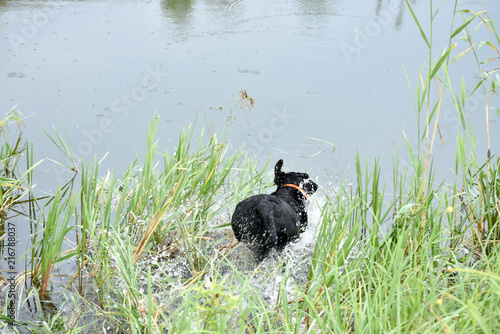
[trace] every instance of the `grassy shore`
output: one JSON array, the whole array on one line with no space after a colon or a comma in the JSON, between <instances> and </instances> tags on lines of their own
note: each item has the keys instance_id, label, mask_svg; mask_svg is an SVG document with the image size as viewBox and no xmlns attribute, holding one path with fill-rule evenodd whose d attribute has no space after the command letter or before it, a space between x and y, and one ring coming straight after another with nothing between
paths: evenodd
<instances>
[{"instance_id":1,"label":"grassy shore","mask_svg":"<svg viewBox=\"0 0 500 334\"><path fill-rule=\"evenodd\" d=\"M38 162L33 161L33 146L22 138L22 116L12 110L1 121L0 228L3 246L8 244L8 223L22 212L33 223L31 247L22 260L27 263L25 272L17 277L17 299L13 305L14 325L9 327L9 300L2 305L0 329L16 331L29 330L36 333L98 332L115 333L209 332L222 333L316 333L320 332L391 333L500 333L500 261L499 246L500 182L499 159L489 155L490 147L476 147L473 143L473 132L464 116L467 89L484 94L486 103L499 82L485 67L500 58L479 59L480 48L489 48L498 54L500 39L494 32L496 40L473 44L473 33L478 29L496 30L487 14L462 11L457 5L449 40L443 52L435 53L432 43L432 28L422 26L410 7L410 11L429 51L429 59L416 78L408 74L418 126L418 145L408 145L409 165L401 165L399 157L395 155L392 185L381 184L381 169L377 162L369 170L356 155L357 179L355 185L339 184L336 190L324 191L309 203L314 220L309 231L312 241L301 241L255 267L244 245L232 246L232 234L229 224L230 214L240 200L252 194L271 191L272 179L268 166L258 169L254 159L241 151L229 155L227 142L190 128L180 132L176 152L162 151L155 136L160 120L151 121L148 130L147 149L142 160L133 161L123 173L102 171L97 160L77 165L67 138L56 131L50 137L72 163L64 165L72 176L67 184L61 184L53 196L39 198L33 190ZM441 102L450 96L463 123L458 135L454 180L436 182L432 163L433 149L439 142L439 125ZM475 54L481 78L455 91L450 84L452 68L466 54ZM69 259L72 272L62 278L55 274ZM470 42L470 48L457 51L456 38ZM433 19L443 14L431 4ZM486 112L485 129L489 133L489 120Z\"/></svg>"}]
</instances>

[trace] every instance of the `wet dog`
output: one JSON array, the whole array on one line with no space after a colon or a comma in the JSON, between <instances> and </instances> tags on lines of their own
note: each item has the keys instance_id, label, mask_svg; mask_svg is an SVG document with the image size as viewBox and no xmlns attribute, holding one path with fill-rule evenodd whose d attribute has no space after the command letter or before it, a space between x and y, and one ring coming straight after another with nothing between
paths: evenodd
<instances>
[{"instance_id":1,"label":"wet dog","mask_svg":"<svg viewBox=\"0 0 500 334\"><path fill-rule=\"evenodd\" d=\"M298 238L300 233L304 232L308 222L306 207L308 196L317 190L318 185L310 179L308 174L293 172L286 173L282 171L283 161L280 159L275 166L275 175L274 182L278 188L271 194L261 194L250 197L240 202L236 207L232 217L231 223L233 231L237 240L246 243L254 252L258 261L263 260L272 248L282 250L290 242Z\"/></svg>"}]
</instances>

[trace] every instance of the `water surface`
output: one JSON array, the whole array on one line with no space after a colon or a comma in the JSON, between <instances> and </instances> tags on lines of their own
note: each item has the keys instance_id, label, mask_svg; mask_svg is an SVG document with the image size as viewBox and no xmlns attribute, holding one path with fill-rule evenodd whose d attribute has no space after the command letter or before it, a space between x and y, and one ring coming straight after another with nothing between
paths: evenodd
<instances>
[{"instance_id":1,"label":"water surface","mask_svg":"<svg viewBox=\"0 0 500 334\"><path fill-rule=\"evenodd\" d=\"M329 0L231 1L6 1L0 10L0 85L2 89L0 108L5 112L14 107L26 116L25 136L35 145L37 158L65 159L41 129L65 128L75 152L87 161L108 154L103 163L106 168L124 169L136 156L144 154L147 123L157 112L162 121L159 138L163 146L174 151L179 128L188 126L197 118L211 131L220 132L229 116L236 118L228 138L235 149L245 145L247 151L263 161L285 158L285 168L309 171L327 186L341 177L352 178L354 158L358 150L363 161L381 157L387 180L392 170L392 155L398 149L404 161L406 149L403 131L413 143L416 139L416 120L405 69L415 88L419 68L428 58L428 51L404 1L371 1L361 3ZM449 167L454 164L456 132L460 121L447 99L443 104L440 126L447 148L438 142L435 147L439 177L452 177ZM485 157L485 117L483 97L478 93L468 105L466 112L476 130L481 155ZM447 0L434 24L435 54L446 48L454 2ZM477 66L472 55L454 65L456 89L464 76L469 92L477 83ZM492 19L499 18L500 4L496 1L467 1L461 6L475 11L488 10ZM412 1L412 7L428 32L428 1ZM48 189L61 176L56 165L46 160L43 169L56 172L47 176ZM493 153L498 153L498 123L490 122ZM239 101L239 90L245 90L254 101L254 107L249 107L249 100ZM475 37L477 41L494 38L482 29ZM458 45L456 55L469 46L464 42Z\"/></svg>"},{"instance_id":2,"label":"water surface","mask_svg":"<svg viewBox=\"0 0 500 334\"><path fill-rule=\"evenodd\" d=\"M404 1L280 0L276 1L248 0L225 1L209 0L177 1L39 1L13 0L0 3L0 109L5 113L13 107L25 115L24 137L34 144L36 160L48 158L38 169L37 189L51 193L72 175L50 160L64 161L64 157L42 130L66 132L76 155L87 162L105 156L102 169L113 168L120 174L138 155L145 156L147 123L158 114L162 122L158 137L163 148L174 151L180 129L196 121L209 132L222 134L229 118L233 124L226 138L234 149L242 147L263 165L271 158L271 167L280 157L285 160L284 170L307 171L322 186L316 197L324 204L324 192L337 191L341 179L354 180L354 158L358 150L362 161L381 158L383 180L390 187L393 154L399 151L402 165L408 161L404 133L412 144L416 143L417 125L407 74L415 90L420 66L428 61L428 50ZM453 178L456 136L461 122L448 98L441 107L440 128L444 145L438 139L434 146L438 181ZM486 137L484 96L477 92L467 101L465 113L476 132L478 161L486 160ZM458 91L463 77L469 94L480 79L473 54L469 54L453 65L452 84ZM454 2L446 1L433 28L435 56L447 47ZM315 205L311 210L311 225L295 247L304 253L314 248L314 231L321 219L321 210ZM485 10L500 24L500 3L496 0L466 1L462 6L474 11ZM429 1L410 1L422 25L428 31ZM500 125L489 111L492 154L499 154ZM493 34L481 28L474 37L474 41L495 40ZM496 56L483 47L479 55L482 60ZM456 56L470 45L457 40ZM20 235L19 256L28 247ZM484 66L490 70L500 67L496 61ZM490 99L490 106L498 108L499 98ZM270 280L271 287L268 296L273 297L274 281ZM23 263L18 263L18 272L24 270Z\"/></svg>"}]
</instances>

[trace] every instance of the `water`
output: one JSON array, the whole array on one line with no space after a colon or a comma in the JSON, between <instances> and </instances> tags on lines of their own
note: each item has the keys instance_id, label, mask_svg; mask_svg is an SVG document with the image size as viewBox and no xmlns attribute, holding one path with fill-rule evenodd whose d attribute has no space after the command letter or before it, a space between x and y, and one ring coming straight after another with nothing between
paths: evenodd
<instances>
[{"instance_id":1,"label":"water","mask_svg":"<svg viewBox=\"0 0 500 334\"><path fill-rule=\"evenodd\" d=\"M285 159L285 171L306 171L321 185L324 192L334 191L341 177L349 181L354 178L354 157L358 150L362 161L381 158L382 180L390 184L393 154L399 151L403 164L408 161L404 133L412 144L416 142L416 119L405 69L415 90L420 66L428 61L428 51L404 1L371 1L367 2L295 0L175 1L37 1L17 0L0 2L0 109L4 113L14 107L25 115L24 137L34 144L36 160L48 158L63 162L65 158L42 130L63 132L63 124L76 155L87 161L105 156L102 167L122 171L139 155L145 155L147 122L157 114L162 118L158 138L165 149L174 151L179 129L197 120L211 132L221 132L228 117L236 118L227 138L234 149L243 147L263 164L270 158L272 166L280 158ZM444 99L439 125L446 148L438 140L435 145L437 181L453 177L456 134L461 123L449 99ZM476 133L478 160L486 159L485 111L482 94L474 94L467 104L466 113ZM463 75L469 94L478 82L475 58L469 54L453 65L453 86L458 90ZM39 168L38 190L51 193L67 177L58 165L46 159ZM447 46L453 2L446 1L434 26L435 56ZM475 11L488 10L491 18L500 24L500 4L497 0L471 1L462 6ZM289 251L313 249L315 228L320 220L319 208L314 208L311 228ZM412 5L424 29L428 31L428 1L411 1ZM498 154L500 126L490 111L491 154ZM480 28L473 41L494 40L494 35ZM481 60L497 56L484 46L480 53ZM457 41L456 56L468 47L468 43ZM249 98L241 100L242 89L253 99L253 107ZM498 60L484 66L488 69L498 68ZM490 106L498 108L499 98L490 99ZM267 286L270 298L274 298L272 287Z\"/></svg>"},{"instance_id":2,"label":"water","mask_svg":"<svg viewBox=\"0 0 500 334\"><path fill-rule=\"evenodd\" d=\"M325 181L338 181L339 177L352 178L355 152L359 150L362 160L381 157L389 179L392 168L392 154L398 149L403 157L406 150L403 132L415 143L416 123L405 68L415 88L419 67L428 59L428 52L404 1L355 4L348 1L254 1L31 1L7 1L0 11L0 61L1 109L5 112L14 107L26 116L25 136L35 145L36 157L64 160L64 156L52 145L42 129L65 128L75 153L88 161L94 156L101 157L108 153L104 163L106 167L121 170L145 150L146 123L158 113L162 119L160 141L165 148L174 149L179 128L192 123L197 114L202 124L216 131L222 128L230 111L239 120L228 138L236 149L246 144L248 151L263 160L283 158L290 169L305 170ZM450 101L444 101L440 128L445 138L446 149L438 142L435 149L443 168L438 164L439 176L450 177L455 154L454 145L459 118L451 109ZM443 7L434 28L435 51L444 49L449 25L453 4L450 0ZM476 129L484 158L485 120L481 97L478 93L466 111ZM470 92L477 82L475 60L471 56L455 66L457 83L463 74ZM491 1L468 1L463 7L475 10L488 9L493 20L500 15L500 3ZM255 100L255 107L244 113L235 101L242 88ZM413 6L424 27L428 24L428 2L414 2ZM47 177L49 189L60 176L60 167L46 160L42 168L56 173ZM499 124L491 122L492 138L497 139ZM492 35L481 31L476 40L493 39ZM463 51L468 46L464 42L456 50ZM498 146L493 143L493 153L498 153Z\"/></svg>"}]
</instances>

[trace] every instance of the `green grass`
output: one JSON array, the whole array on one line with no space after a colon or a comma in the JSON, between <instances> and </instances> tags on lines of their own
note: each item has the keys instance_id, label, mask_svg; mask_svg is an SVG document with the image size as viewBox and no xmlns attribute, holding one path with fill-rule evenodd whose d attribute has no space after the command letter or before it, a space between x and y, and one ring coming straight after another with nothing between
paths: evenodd
<instances>
[{"instance_id":1,"label":"green grass","mask_svg":"<svg viewBox=\"0 0 500 334\"><path fill-rule=\"evenodd\" d=\"M486 102L499 83L493 72L482 69L499 58L480 60L480 50L485 47L497 53L500 40L487 13L471 13L457 8L447 45L436 55L431 28L421 24L408 3L413 18L429 51L428 63L420 69L416 85L411 86L418 129L418 144L414 147L408 142L409 165L403 166L399 154L394 155L393 184L383 184L378 160L371 169L356 155L356 184L348 187L342 180L338 191L317 194L311 210L321 211L312 254L295 255L285 251L280 258L266 260L255 269L243 245L231 246L230 214L240 200L252 194L270 191L272 175L267 165L258 170L255 161L242 150L229 154L226 141L190 127L180 132L176 152L162 151L155 137L160 120L151 121L148 130L147 147L143 158L132 162L123 173L102 171L98 160L76 166L68 139L57 132L49 137L72 163L64 165L75 176L50 198L37 198L33 192L34 173L33 148L18 137L8 137L8 123L22 125L21 116L12 111L2 119L1 229L19 206L29 206L29 215L36 227L24 274L19 277L18 289L28 288L16 303L17 325L38 333L121 332L144 333L174 332L289 333L343 332L368 333L495 333L500 331L500 257L498 253L500 238L500 158L489 155L480 160L475 150L490 151L490 147L475 147L473 132L464 116L464 106L471 93L467 94L466 81L456 92L452 86L453 65L468 53L474 53L481 78L471 84L474 92L482 91ZM458 136L454 180L434 180L433 147L440 142L439 120L442 100L450 97L461 120ZM75 259L75 273L64 279L65 288L53 288L54 267L67 259ZM472 43L473 34L479 29L492 29L495 41ZM21 318L24 303L32 304L32 318ZM430 3L431 23L443 14ZM468 46L458 51L457 39L465 40ZM19 164L25 151L26 169ZM486 132L489 133L489 119L486 115Z\"/></svg>"}]
</instances>

